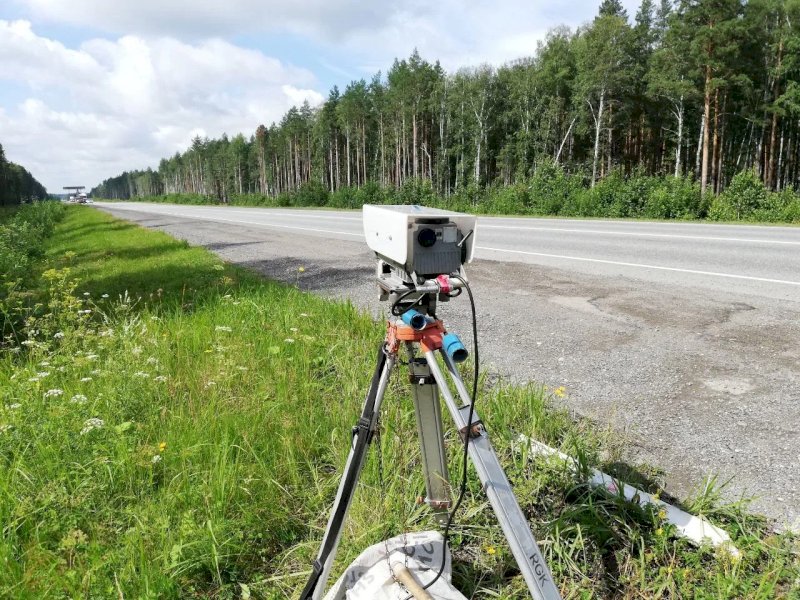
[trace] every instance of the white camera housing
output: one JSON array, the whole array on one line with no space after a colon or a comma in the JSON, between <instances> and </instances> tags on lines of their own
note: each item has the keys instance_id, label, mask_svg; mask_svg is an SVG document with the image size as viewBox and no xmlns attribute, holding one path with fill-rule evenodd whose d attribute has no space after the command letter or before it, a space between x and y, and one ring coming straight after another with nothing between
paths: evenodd
<instances>
[{"instance_id":1,"label":"white camera housing","mask_svg":"<svg viewBox=\"0 0 800 600\"><path fill-rule=\"evenodd\" d=\"M363 205L363 222L365 238L369 247L377 254L378 258L407 273L421 279L429 278L460 271L461 265L472 261L477 220L475 216L462 213L413 205L367 205Z\"/></svg>"}]
</instances>

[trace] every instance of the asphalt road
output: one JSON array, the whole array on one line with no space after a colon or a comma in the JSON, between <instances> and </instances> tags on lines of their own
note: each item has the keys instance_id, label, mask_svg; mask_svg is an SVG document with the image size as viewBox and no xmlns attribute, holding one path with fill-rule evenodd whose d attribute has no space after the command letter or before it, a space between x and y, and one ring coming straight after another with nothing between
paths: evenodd
<instances>
[{"instance_id":1,"label":"asphalt road","mask_svg":"<svg viewBox=\"0 0 800 600\"><path fill-rule=\"evenodd\" d=\"M800 263L800 228L709 224L480 217L476 241L476 261L467 269L477 294L482 352L491 370L510 379L567 387L565 405L579 414L597 420L628 440L627 462L647 461L664 469L668 491L683 497L700 487L708 473L730 482L724 491L729 499L754 496L753 509L771 515L780 526L800 524ZM306 267L299 282L305 289L336 297L346 297L380 315L373 279L373 260L364 242L359 212L186 206L134 203L96 204L106 211L210 248L228 260L246 265L274 278L297 283L299 265ZM448 308L461 333L468 333L467 308L453 301Z\"/></svg>"}]
</instances>

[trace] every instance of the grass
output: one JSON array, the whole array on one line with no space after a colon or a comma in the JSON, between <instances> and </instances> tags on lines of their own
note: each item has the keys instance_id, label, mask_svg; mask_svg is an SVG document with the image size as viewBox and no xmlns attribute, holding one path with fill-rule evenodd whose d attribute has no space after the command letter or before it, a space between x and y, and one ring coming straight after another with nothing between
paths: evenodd
<instances>
[{"instance_id":1,"label":"grass","mask_svg":"<svg viewBox=\"0 0 800 600\"><path fill-rule=\"evenodd\" d=\"M85 207L71 207L47 244L45 259L25 309L24 329L0 351L0 598L296 598L315 556L382 335L382 326L348 304L327 301L223 263L212 254ZM738 560L709 548L695 549L675 537L658 514L589 488L561 463L531 457L513 441L521 432L563 449L586 464L607 466L618 461L619 441L550 407L550 393L538 386L514 387L484 382L479 409L565 598L766 598L800 596L797 538L771 533L764 519L748 515L743 505L721 506L713 488L686 502L731 533L743 556ZM345 530L336 568L338 572L367 545L409 529L435 528L432 518L413 501L423 487L413 414L406 382L395 376L386 398L379 446L384 466L382 481L376 451L371 454ZM469 598L526 598L523 583L474 476L454 534L454 581ZM628 472L650 491L657 491L659 474L633 469ZM448 436L453 474L457 474L460 452L455 436Z\"/></svg>"}]
</instances>

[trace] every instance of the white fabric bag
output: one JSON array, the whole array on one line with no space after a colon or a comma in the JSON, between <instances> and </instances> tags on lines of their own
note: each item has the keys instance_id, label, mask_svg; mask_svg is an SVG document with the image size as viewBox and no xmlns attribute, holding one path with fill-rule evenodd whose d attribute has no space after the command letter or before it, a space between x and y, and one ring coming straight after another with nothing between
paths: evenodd
<instances>
[{"instance_id":1,"label":"white fabric bag","mask_svg":"<svg viewBox=\"0 0 800 600\"><path fill-rule=\"evenodd\" d=\"M420 584L424 586L434 578L441 564L444 547L442 534L434 531L403 534L369 547L352 562L326 596L324 600L402 600L409 596L408 591L396 582L390 570L390 564L398 563L406 566ZM445 567L440 578L426 591L437 600L468 600L451 585L451 562L449 552L447 552Z\"/></svg>"}]
</instances>

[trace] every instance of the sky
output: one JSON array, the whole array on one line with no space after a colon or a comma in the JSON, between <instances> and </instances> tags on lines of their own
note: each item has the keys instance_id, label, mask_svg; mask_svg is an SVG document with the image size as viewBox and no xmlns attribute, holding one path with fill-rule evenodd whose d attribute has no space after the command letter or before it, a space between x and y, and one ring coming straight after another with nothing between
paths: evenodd
<instances>
[{"instance_id":1,"label":"sky","mask_svg":"<svg viewBox=\"0 0 800 600\"><path fill-rule=\"evenodd\" d=\"M53 194L70 184L91 187L126 170L158 166L159 159L184 151L194 136L250 135L260 123L277 122L290 107L308 100L313 106L323 101L333 84L343 89L350 81L387 72L395 57L407 57L416 47L426 60L439 60L448 71L485 62L496 66L532 54L549 29L561 25L577 27L594 18L600 0L494 0L490 2L443 0L224 0L0 0L0 141L8 159L26 167ZM631 18L636 14L638 1L622 0Z\"/></svg>"}]
</instances>

